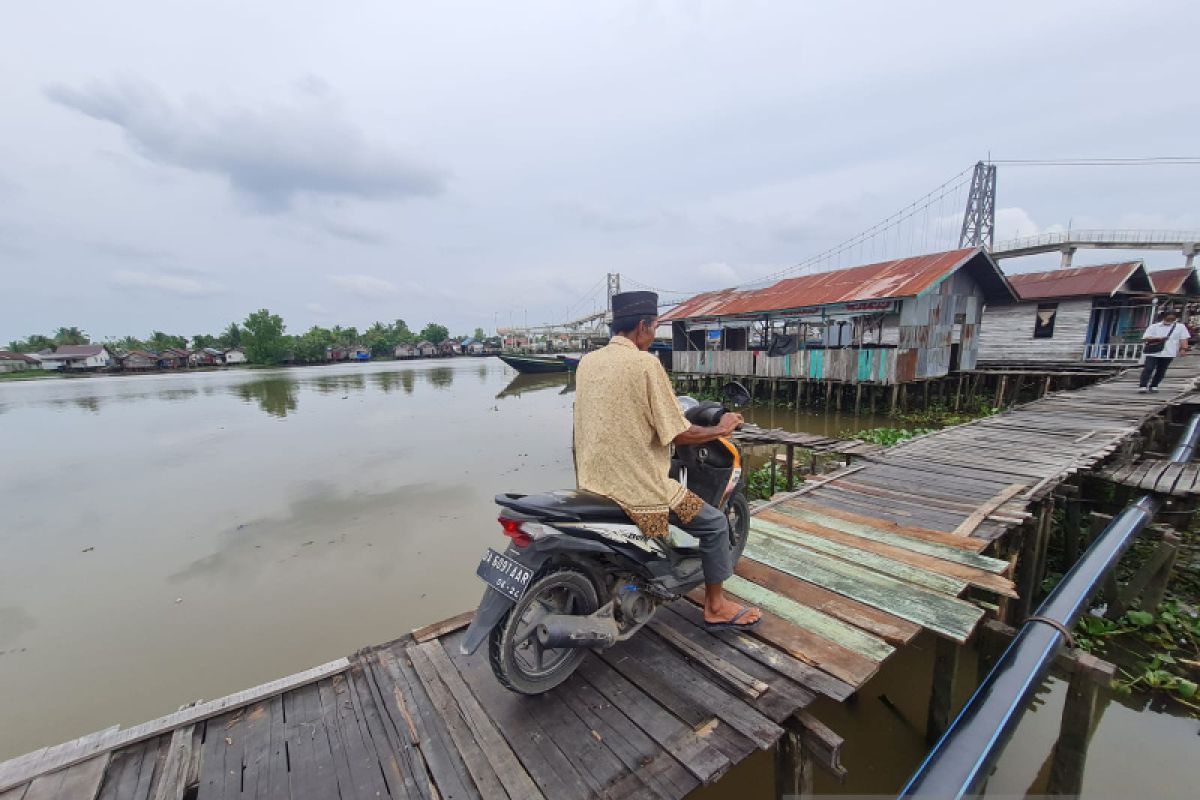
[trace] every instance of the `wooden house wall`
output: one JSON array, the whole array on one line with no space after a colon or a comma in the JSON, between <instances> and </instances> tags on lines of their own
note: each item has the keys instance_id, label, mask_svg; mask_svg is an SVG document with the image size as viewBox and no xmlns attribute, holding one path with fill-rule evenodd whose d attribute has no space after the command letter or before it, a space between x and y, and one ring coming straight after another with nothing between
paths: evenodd
<instances>
[{"instance_id":1,"label":"wooden house wall","mask_svg":"<svg viewBox=\"0 0 1200 800\"><path fill-rule=\"evenodd\" d=\"M1075 361L1082 360L1092 311L1092 298L1058 300L1053 337L1038 339L1033 338L1038 301L1004 306L990 307L985 310L980 330L980 361L1025 363Z\"/></svg>"}]
</instances>

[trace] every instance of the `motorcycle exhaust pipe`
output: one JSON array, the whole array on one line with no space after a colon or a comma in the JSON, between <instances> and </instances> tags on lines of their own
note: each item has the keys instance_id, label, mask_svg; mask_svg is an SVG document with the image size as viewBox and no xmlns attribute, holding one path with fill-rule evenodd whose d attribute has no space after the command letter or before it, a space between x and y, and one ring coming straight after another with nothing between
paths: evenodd
<instances>
[{"instance_id":1,"label":"motorcycle exhaust pipe","mask_svg":"<svg viewBox=\"0 0 1200 800\"><path fill-rule=\"evenodd\" d=\"M617 626L612 617L557 615L547 616L537 627L536 635L540 645L544 648L556 649L565 648L604 648L616 643L619 633Z\"/></svg>"}]
</instances>

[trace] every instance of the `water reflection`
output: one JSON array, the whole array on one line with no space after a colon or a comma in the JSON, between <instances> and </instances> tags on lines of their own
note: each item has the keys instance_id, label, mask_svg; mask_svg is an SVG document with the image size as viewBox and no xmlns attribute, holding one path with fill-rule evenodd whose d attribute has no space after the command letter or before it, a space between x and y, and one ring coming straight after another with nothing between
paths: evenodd
<instances>
[{"instance_id":1,"label":"water reflection","mask_svg":"<svg viewBox=\"0 0 1200 800\"><path fill-rule=\"evenodd\" d=\"M273 416L283 418L297 409L297 383L291 378L276 376L243 383L232 387L234 393L247 403L256 402L263 411ZM322 389L318 384L318 390Z\"/></svg>"},{"instance_id":2,"label":"water reflection","mask_svg":"<svg viewBox=\"0 0 1200 800\"><path fill-rule=\"evenodd\" d=\"M512 397L519 397L525 393L546 389L562 387L563 391L559 394L566 393L568 386L573 385L567 383L568 376L562 373L528 374L518 373L496 396L497 400Z\"/></svg>"},{"instance_id":3,"label":"water reflection","mask_svg":"<svg viewBox=\"0 0 1200 800\"><path fill-rule=\"evenodd\" d=\"M428 381L434 388L441 389L447 388L452 385L454 376L454 370L448 367L437 367L429 370L426 374Z\"/></svg>"},{"instance_id":4,"label":"water reflection","mask_svg":"<svg viewBox=\"0 0 1200 800\"><path fill-rule=\"evenodd\" d=\"M180 401L189 399L199 394L199 390L195 388L176 388L172 389L165 389L156 394L159 399L170 401Z\"/></svg>"},{"instance_id":5,"label":"water reflection","mask_svg":"<svg viewBox=\"0 0 1200 800\"><path fill-rule=\"evenodd\" d=\"M398 389L402 389L406 394L412 394L414 384L413 373L410 369L398 372L380 372L372 374L372 383L386 394Z\"/></svg>"},{"instance_id":6,"label":"water reflection","mask_svg":"<svg viewBox=\"0 0 1200 800\"><path fill-rule=\"evenodd\" d=\"M312 381L312 385L322 394L361 392L366 389L366 380L364 374L339 374L337 375L325 375L317 377Z\"/></svg>"}]
</instances>

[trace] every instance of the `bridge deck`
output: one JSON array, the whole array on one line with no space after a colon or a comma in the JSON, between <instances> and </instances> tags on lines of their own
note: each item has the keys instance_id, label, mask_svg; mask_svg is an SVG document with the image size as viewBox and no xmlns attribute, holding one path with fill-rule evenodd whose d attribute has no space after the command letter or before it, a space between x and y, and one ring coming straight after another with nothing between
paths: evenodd
<instances>
[{"instance_id":1,"label":"bridge deck","mask_svg":"<svg viewBox=\"0 0 1200 800\"><path fill-rule=\"evenodd\" d=\"M486 652L463 658L456 647L466 615L304 673L124 731L109 730L0 764L0 800L164 800L168 798L505 798L682 797L757 750L772 746L793 719L827 742L835 762L838 739L801 711L819 695L842 701L871 677L891 654L926 628L955 641L966 641L985 611L965 596L1013 596L1009 563L982 555L991 543L1028 516L1030 506L1073 472L1094 469L1150 418L1196 385L1200 358L1185 358L1175 364L1159 395L1136 395L1130 374L1078 391L1054 395L1007 413L912 440L755 510L748 552L727 588L768 612L755 634L704 632L698 607L682 599L665 609L634 639L587 659L573 679L544 697L526 698L506 692L492 678Z\"/></svg>"}]
</instances>

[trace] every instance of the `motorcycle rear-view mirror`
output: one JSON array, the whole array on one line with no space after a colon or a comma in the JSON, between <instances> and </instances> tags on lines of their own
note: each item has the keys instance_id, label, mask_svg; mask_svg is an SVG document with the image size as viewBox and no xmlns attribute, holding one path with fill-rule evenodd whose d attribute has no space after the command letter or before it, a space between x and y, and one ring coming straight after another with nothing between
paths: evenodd
<instances>
[{"instance_id":1,"label":"motorcycle rear-view mirror","mask_svg":"<svg viewBox=\"0 0 1200 800\"><path fill-rule=\"evenodd\" d=\"M748 404L751 399L751 395L748 389L740 383L735 381L732 381L725 384L722 389L722 398L726 406L730 408L739 408Z\"/></svg>"}]
</instances>

